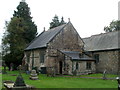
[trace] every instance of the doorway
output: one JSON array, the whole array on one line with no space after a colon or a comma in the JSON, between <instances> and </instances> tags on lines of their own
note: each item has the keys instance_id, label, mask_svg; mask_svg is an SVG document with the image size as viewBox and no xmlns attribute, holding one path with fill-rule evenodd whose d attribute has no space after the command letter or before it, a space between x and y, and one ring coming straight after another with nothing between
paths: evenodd
<instances>
[{"instance_id":1,"label":"doorway","mask_svg":"<svg viewBox=\"0 0 120 90\"><path fill-rule=\"evenodd\" d=\"M59 73L62 74L62 61L60 61L59 64Z\"/></svg>"}]
</instances>

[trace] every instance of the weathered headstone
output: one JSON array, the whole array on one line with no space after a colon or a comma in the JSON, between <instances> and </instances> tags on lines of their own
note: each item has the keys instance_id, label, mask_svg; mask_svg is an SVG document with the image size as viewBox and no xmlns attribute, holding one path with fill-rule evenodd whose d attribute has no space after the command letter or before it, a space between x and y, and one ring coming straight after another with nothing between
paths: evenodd
<instances>
[{"instance_id":1,"label":"weathered headstone","mask_svg":"<svg viewBox=\"0 0 120 90\"><path fill-rule=\"evenodd\" d=\"M47 76L55 77L55 68L53 67L47 67Z\"/></svg>"},{"instance_id":2,"label":"weathered headstone","mask_svg":"<svg viewBox=\"0 0 120 90\"><path fill-rule=\"evenodd\" d=\"M24 83L24 79L23 79L21 74L19 74L14 84L14 87L18 87L22 86L20 87L26 86L25 81Z\"/></svg>"},{"instance_id":3,"label":"weathered headstone","mask_svg":"<svg viewBox=\"0 0 120 90\"><path fill-rule=\"evenodd\" d=\"M73 76L74 74L76 77L77 73L77 70L74 70L73 72Z\"/></svg>"},{"instance_id":4,"label":"weathered headstone","mask_svg":"<svg viewBox=\"0 0 120 90\"><path fill-rule=\"evenodd\" d=\"M36 70L32 70L30 75L30 79L33 80L38 80L38 76L36 72Z\"/></svg>"},{"instance_id":5,"label":"weathered headstone","mask_svg":"<svg viewBox=\"0 0 120 90\"><path fill-rule=\"evenodd\" d=\"M106 70L104 70L103 75L103 80L106 80L107 79L106 74Z\"/></svg>"},{"instance_id":6,"label":"weathered headstone","mask_svg":"<svg viewBox=\"0 0 120 90\"><path fill-rule=\"evenodd\" d=\"M37 67L34 67L31 69L36 70L37 75L39 75L39 71Z\"/></svg>"},{"instance_id":7,"label":"weathered headstone","mask_svg":"<svg viewBox=\"0 0 120 90\"><path fill-rule=\"evenodd\" d=\"M14 87L22 86L26 86L26 85L23 78L22 79L21 71L21 67L22 69L21 65L18 66L19 72L19 74L14 84Z\"/></svg>"},{"instance_id":8,"label":"weathered headstone","mask_svg":"<svg viewBox=\"0 0 120 90\"><path fill-rule=\"evenodd\" d=\"M13 71L13 67L14 67L13 63L10 63L10 71Z\"/></svg>"},{"instance_id":9,"label":"weathered headstone","mask_svg":"<svg viewBox=\"0 0 120 90\"><path fill-rule=\"evenodd\" d=\"M4 82L4 86L8 89L6 90L31 90L33 87L25 84L24 80L21 74L21 68L22 68L20 64L19 67L19 74L16 79L15 83L11 82L10 83L6 82Z\"/></svg>"},{"instance_id":10,"label":"weathered headstone","mask_svg":"<svg viewBox=\"0 0 120 90\"><path fill-rule=\"evenodd\" d=\"M120 77L115 78L117 79L118 83L118 90L120 90Z\"/></svg>"},{"instance_id":11,"label":"weathered headstone","mask_svg":"<svg viewBox=\"0 0 120 90\"><path fill-rule=\"evenodd\" d=\"M4 68L2 73L5 74L7 74L6 69L6 65L4 61L3 66Z\"/></svg>"}]
</instances>

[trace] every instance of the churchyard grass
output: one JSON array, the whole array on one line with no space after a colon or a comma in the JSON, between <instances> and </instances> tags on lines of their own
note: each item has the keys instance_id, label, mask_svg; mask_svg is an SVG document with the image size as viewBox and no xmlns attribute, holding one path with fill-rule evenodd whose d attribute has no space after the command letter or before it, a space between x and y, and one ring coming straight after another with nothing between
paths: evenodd
<instances>
[{"instance_id":1,"label":"churchyard grass","mask_svg":"<svg viewBox=\"0 0 120 90\"><path fill-rule=\"evenodd\" d=\"M103 77L103 74L98 73L96 74L84 75L79 75L82 77ZM117 77L119 75L107 74L106 73L106 77L109 78Z\"/></svg>"},{"instance_id":2,"label":"churchyard grass","mask_svg":"<svg viewBox=\"0 0 120 90\"><path fill-rule=\"evenodd\" d=\"M85 78L69 77L47 77L46 75L40 74L39 76L39 80L30 80L29 77L30 75L23 73L22 74L22 75L24 79L26 84L31 85L37 88L117 88L117 81L115 80L110 80L94 79ZM7 74L3 74L2 76L2 80L4 81L6 80L10 80L15 81L17 76L14 75L18 75L19 72L17 71L7 71ZM90 77L90 76L92 77L96 76L94 77L98 77L103 74L90 74L92 75L88 75ZM110 77L116 77L116 75L110 75ZM85 76L87 76L87 75L82 75L82 77Z\"/></svg>"}]
</instances>

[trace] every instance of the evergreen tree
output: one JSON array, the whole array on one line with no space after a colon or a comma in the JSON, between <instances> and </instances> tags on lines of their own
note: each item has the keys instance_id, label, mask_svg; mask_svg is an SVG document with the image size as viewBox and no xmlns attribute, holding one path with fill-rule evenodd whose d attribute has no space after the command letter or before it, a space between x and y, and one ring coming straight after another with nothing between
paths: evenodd
<instances>
[{"instance_id":1,"label":"evergreen tree","mask_svg":"<svg viewBox=\"0 0 120 90\"><path fill-rule=\"evenodd\" d=\"M30 16L31 12L30 14L30 8L29 8L27 3L25 2L20 2L18 6L17 7L17 11L14 11L14 12L13 16L16 17L21 17L25 20L28 21L32 21L32 17Z\"/></svg>"},{"instance_id":2,"label":"evergreen tree","mask_svg":"<svg viewBox=\"0 0 120 90\"><path fill-rule=\"evenodd\" d=\"M60 25L59 19L57 15L55 15L54 18L53 18L51 23L50 24L50 29L56 27Z\"/></svg>"},{"instance_id":3,"label":"evergreen tree","mask_svg":"<svg viewBox=\"0 0 120 90\"><path fill-rule=\"evenodd\" d=\"M13 17L12 17L10 22L8 23L6 23L6 30L3 37L2 42L3 61L4 59L8 67L9 65L10 67L10 63L13 63L15 67L15 68L20 64L22 63L22 59L24 54L24 50L28 43L29 43L36 37L37 31L37 27L32 20L32 17L30 15L30 9L27 4L26 2L20 2L20 3L17 7L17 11L14 11Z\"/></svg>"},{"instance_id":4,"label":"evergreen tree","mask_svg":"<svg viewBox=\"0 0 120 90\"><path fill-rule=\"evenodd\" d=\"M61 19L61 23L59 20L58 16L56 14L53 18L51 23L50 24L50 29L61 25L64 24L65 24L63 16Z\"/></svg>"},{"instance_id":5,"label":"evergreen tree","mask_svg":"<svg viewBox=\"0 0 120 90\"><path fill-rule=\"evenodd\" d=\"M60 25L66 24L66 21L65 23L63 16L61 19Z\"/></svg>"},{"instance_id":6,"label":"evergreen tree","mask_svg":"<svg viewBox=\"0 0 120 90\"><path fill-rule=\"evenodd\" d=\"M36 37L37 33L37 27L32 20L32 17L29 15L31 15L30 10L30 8L29 8L27 3L25 2L20 2L20 3L17 7L17 11L14 11L13 17L19 17L23 18L26 23L26 25L29 27L24 31L27 31L23 34L26 34L24 36L26 37L23 37L27 40L25 41L29 43Z\"/></svg>"},{"instance_id":7,"label":"evergreen tree","mask_svg":"<svg viewBox=\"0 0 120 90\"><path fill-rule=\"evenodd\" d=\"M7 52L2 54L5 54L2 56L4 56L3 58L8 66L11 64L9 63L14 63L15 67L17 67L20 63L21 65L21 63L23 56L23 52L26 45L26 43L24 37L25 30L27 29L26 23L25 23L24 19L16 17L13 17L9 23L8 22L7 29L7 33L4 34L4 38L2 40L2 44L3 42L4 50L2 50Z\"/></svg>"}]
</instances>

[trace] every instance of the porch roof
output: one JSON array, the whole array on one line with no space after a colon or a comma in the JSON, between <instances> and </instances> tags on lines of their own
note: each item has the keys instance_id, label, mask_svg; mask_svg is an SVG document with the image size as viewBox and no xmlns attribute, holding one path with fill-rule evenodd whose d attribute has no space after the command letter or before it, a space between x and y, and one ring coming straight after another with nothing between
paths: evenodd
<instances>
[{"instance_id":1,"label":"porch roof","mask_svg":"<svg viewBox=\"0 0 120 90\"><path fill-rule=\"evenodd\" d=\"M84 56L80 57L80 52L78 51L60 51L71 58L72 60L77 61L94 61L96 60L84 54L82 55Z\"/></svg>"}]
</instances>

